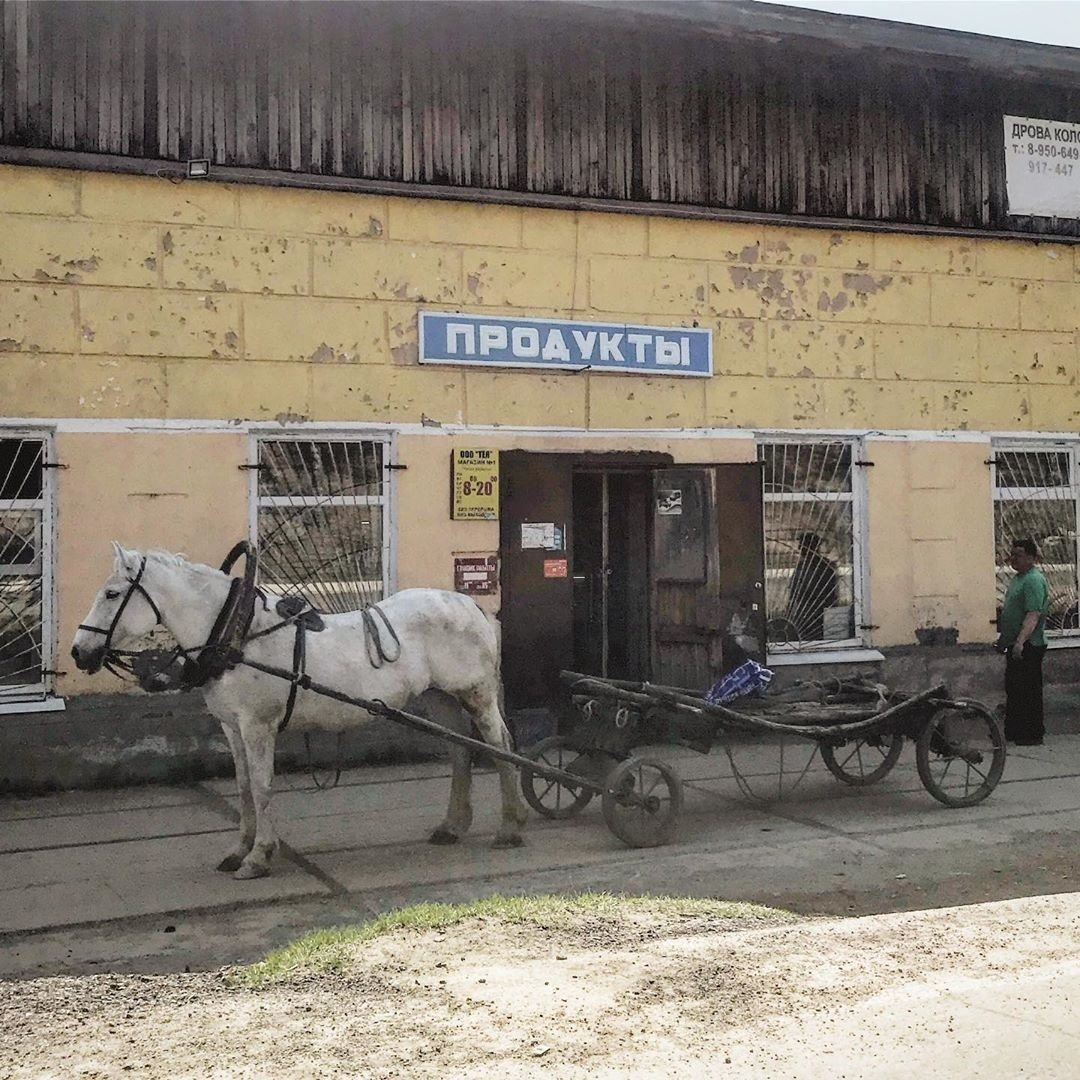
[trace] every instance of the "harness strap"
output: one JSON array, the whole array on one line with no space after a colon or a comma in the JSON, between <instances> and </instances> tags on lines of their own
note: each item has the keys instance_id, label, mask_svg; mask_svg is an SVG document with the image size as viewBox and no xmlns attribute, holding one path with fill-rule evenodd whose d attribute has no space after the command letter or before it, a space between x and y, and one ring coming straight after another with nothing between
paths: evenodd
<instances>
[{"instance_id":1,"label":"harness strap","mask_svg":"<svg viewBox=\"0 0 1080 1080\"><path fill-rule=\"evenodd\" d=\"M342 770L341 759L342 732L338 731L336 741L335 769L333 779L326 783L322 783L317 775L311 751L310 733L304 731L304 740L307 756L307 762L310 775L314 785L319 790L329 790L337 787L339 782Z\"/></svg>"},{"instance_id":2,"label":"harness strap","mask_svg":"<svg viewBox=\"0 0 1080 1080\"><path fill-rule=\"evenodd\" d=\"M290 625L304 625L306 629L311 629L317 632L325 628L317 610L310 606L305 606L305 608L282 619L268 628L254 633L248 633L244 638L244 644L257 640ZM266 605L264 598L264 609L267 610ZM315 625L311 625L314 617Z\"/></svg>"},{"instance_id":3,"label":"harness strap","mask_svg":"<svg viewBox=\"0 0 1080 1080\"><path fill-rule=\"evenodd\" d=\"M232 644L228 630L235 622L240 594L243 588L241 579L234 578L230 583L228 595L216 618L206 643L198 649L198 658L186 657L181 679L184 685L190 687L200 687L232 666ZM251 615L253 616L254 600L252 595Z\"/></svg>"},{"instance_id":4,"label":"harness strap","mask_svg":"<svg viewBox=\"0 0 1080 1080\"><path fill-rule=\"evenodd\" d=\"M245 572L243 578L232 579L226 600L218 614L207 642L196 650L199 654L197 660L186 659L182 675L182 684L187 687L200 687L236 666L242 658L242 648L254 616L258 593L254 583L257 560L248 541L241 541L233 547L221 566L222 573L230 573L234 564L242 554L245 558Z\"/></svg>"},{"instance_id":5,"label":"harness strap","mask_svg":"<svg viewBox=\"0 0 1080 1080\"><path fill-rule=\"evenodd\" d=\"M369 661L373 668L380 668L386 663L392 663L398 660L401 654L401 643L388 618L377 604L373 604L361 610L362 622L364 630L365 646ZM383 648L380 630L375 620L374 614L381 619L394 643L395 649L391 656Z\"/></svg>"},{"instance_id":6,"label":"harness strap","mask_svg":"<svg viewBox=\"0 0 1080 1080\"><path fill-rule=\"evenodd\" d=\"M297 622L295 626L295 632L293 654L293 668L289 691L284 714L278 726L279 733L285 729L291 719L295 706L298 690L303 683L308 682L306 674L306 631L303 622Z\"/></svg>"}]
</instances>

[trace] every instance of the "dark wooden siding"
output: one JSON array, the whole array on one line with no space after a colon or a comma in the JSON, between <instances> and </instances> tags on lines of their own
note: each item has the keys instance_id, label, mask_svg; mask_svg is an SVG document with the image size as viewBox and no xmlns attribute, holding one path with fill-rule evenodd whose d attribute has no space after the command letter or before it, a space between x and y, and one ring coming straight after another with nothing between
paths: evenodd
<instances>
[{"instance_id":1,"label":"dark wooden siding","mask_svg":"<svg viewBox=\"0 0 1080 1080\"><path fill-rule=\"evenodd\" d=\"M1080 121L1080 89L928 63L881 50L837 50L818 44L717 37L562 4L290 3L121 3L0 0L0 144L175 161L205 157L217 164L402 182L680 204L770 213L1080 235L1077 220L1015 219L1005 214L1002 113Z\"/></svg>"}]
</instances>

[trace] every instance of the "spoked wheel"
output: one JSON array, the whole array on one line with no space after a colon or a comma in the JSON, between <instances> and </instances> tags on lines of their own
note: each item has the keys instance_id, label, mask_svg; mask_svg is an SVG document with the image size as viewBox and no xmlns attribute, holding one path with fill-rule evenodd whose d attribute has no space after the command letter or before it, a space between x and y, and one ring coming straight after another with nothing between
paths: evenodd
<instances>
[{"instance_id":1,"label":"spoked wheel","mask_svg":"<svg viewBox=\"0 0 1080 1080\"><path fill-rule=\"evenodd\" d=\"M564 819L576 815L592 800L594 792L588 789L569 785L542 775L523 766L521 772L521 787L525 799L540 815L554 819ZM541 765L565 771L574 771L574 764L584 756L565 736L555 736L544 739L521 752Z\"/></svg>"},{"instance_id":2,"label":"spoked wheel","mask_svg":"<svg viewBox=\"0 0 1080 1080\"><path fill-rule=\"evenodd\" d=\"M903 736L899 733L872 735L834 747L823 743L820 748L822 760L831 773L841 782L855 786L865 786L877 782L889 773L899 759L903 746Z\"/></svg>"},{"instance_id":3,"label":"spoked wheel","mask_svg":"<svg viewBox=\"0 0 1080 1080\"><path fill-rule=\"evenodd\" d=\"M1002 775L1006 754L1005 737L1000 723L986 707L976 702L968 702L956 709L943 709L934 714L924 727L917 740L916 757L919 776L928 792L945 805L952 807L962 807L974 805L982 801L994 790Z\"/></svg>"},{"instance_id":4,"label":"spoked wheel","mask_svg":"<svg viewBox=\"0 0 1080 1080\"><path fill-rule=\"evenodd\" d=\"M607 825L616 836L631 847L655 847L669 842L673 837L683 802L682 784L676 773L668 766L654 759L629 758L613 768L604 781L607 788L602 798L603 812Z\"/></svg>"}]
</instances>

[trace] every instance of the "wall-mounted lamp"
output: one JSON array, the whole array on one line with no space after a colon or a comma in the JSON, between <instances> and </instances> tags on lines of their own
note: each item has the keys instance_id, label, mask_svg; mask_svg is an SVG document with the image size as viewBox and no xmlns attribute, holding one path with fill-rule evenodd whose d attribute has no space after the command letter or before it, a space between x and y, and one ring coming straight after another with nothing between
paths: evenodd
<instances>
[{"instance_id":1,"label":"wall-mounted lamp","mask_svg":"<svg viewBox=\"0 0 1080 1080\"><path fill-rule=\"evenodd\" d=\"M195 159L187 161L187 177L192 179L197 178L205 178L209 176L210 170L210 161L207 159Z\"/></svg>"}]
</instances>

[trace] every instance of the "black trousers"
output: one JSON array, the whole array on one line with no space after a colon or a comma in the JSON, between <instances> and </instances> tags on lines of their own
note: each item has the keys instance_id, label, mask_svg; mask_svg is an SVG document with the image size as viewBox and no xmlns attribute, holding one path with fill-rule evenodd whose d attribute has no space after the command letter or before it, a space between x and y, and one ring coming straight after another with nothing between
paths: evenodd
<instances>
[{"instance_id":1,"label":"black trousers","mask_svg":"<svg viewBox=\"0 0 1080 1080\"><path fill-rule=\"evenodd\" d=\"M1005 682L1006 698L1005 731L1006 739L1020 741L1043 739L1044 733L1043 686L1042 662L1047 648L1025 643L1021 659L1014 659L1010 651L1006 658Z\"/></svg>"}]
</instances>

